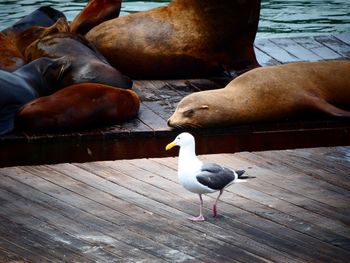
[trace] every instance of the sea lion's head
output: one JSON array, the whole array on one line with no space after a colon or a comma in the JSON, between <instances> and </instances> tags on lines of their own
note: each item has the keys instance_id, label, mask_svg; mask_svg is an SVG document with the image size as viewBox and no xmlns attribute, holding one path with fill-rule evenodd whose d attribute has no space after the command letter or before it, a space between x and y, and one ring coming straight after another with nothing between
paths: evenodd
<instances>
[{"instance_id":1,"label":"sea lion's head","mask_svg":"<svg viewBox=\"0 0 350 263\"><path fill-rule=\"evenodd\" d=\"M169 119L167 123L170 127L177 128L184 128L188 127L193 128L199 128L205 126L210 125L211 121L210 114L211 107L209 101L199 93L194 93L185 97L179 102L175 111Z\"/></svg>"},{"instance_id":2,"label":"sea lion's head","mask_svg":"<svg viewBox=\"0 0 350 263\"><path fill-rule=\"evenodd\" d=\"M240 114L234 114L234 100L228 96L224 88L220 89L210 90L193 93L183 98L178 104L175 111L168 120L168 126L175 128L197 128L223 126L233 122L234 120Z\"/></svg>"},{"instance_id":3,"label":"sea lion's head","mask_svg":"<svg viewBox=\"0 0 350 263\"><path fill-rule=\"evenodd\" d=\"M35 70L38 74L38 78L40 78L40 84L35 87L40 95L41 96L47 96L64 87L63 80L64 76L71 66L71 62L64 57L57 59L52 59L45 57L37 59L26 65L34 64Z\"/></svg>"}]
</instances>

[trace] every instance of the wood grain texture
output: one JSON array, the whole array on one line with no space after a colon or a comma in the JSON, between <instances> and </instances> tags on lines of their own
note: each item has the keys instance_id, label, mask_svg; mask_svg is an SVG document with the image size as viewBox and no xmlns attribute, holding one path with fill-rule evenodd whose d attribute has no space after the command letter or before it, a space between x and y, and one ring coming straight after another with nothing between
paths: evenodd
<instances>
[{"instance_id":1,"label":"wood grain texture","mask_svg":"<svg viewBox=\"0 0 350 263\"><path fill-rule=\"evenodd\" d=\"M138 262L307 262L347 262L350 256L350 214L348 210L350 203L350 147L329 147L280 151L244 152L234 154L204 155L198 157L203 160L220 163L232 169L244 169L252 178L243 183L235 184L226 189L218 206L218 218L211 218L211 208L217 194L204 195L204 211L207 221L199 223L188 222L187 217L198 212L198 197L184 189L177 181L177 157L93 162L85 163L65 163L53 165L23 166L0 168L0 259L4 262Z\"/></svg>"}]
</instances>

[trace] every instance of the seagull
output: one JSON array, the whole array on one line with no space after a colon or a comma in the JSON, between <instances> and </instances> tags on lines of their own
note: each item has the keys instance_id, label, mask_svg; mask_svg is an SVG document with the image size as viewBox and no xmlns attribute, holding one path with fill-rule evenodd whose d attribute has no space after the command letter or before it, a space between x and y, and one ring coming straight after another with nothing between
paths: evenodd
<instances>
[{"instance_id":1,"label":"seagull","mask_svg":"<svg viewBox=\"0 0 350 263\"><path fill-rule=\"evenodd\" d=\"M200 201L199 216L195 217L190 217L189 220L197 222L204 221L205 219L202 212L203 204L202 194L211 193L219 191L219 194L216 199L212 211L213 217L216 217L217 213L217 203L225 188L233 183L238 181L240 177L244 174L245 170L234 171L215 163L205 163L198 159L195 153L195 138L189 133L185 132L178 135L173 142L167 144L165 149L168 150L176 146L180 146L178 164L178 178L183 187L189 191L198 194Z\"/></svg>"}]
</instances>

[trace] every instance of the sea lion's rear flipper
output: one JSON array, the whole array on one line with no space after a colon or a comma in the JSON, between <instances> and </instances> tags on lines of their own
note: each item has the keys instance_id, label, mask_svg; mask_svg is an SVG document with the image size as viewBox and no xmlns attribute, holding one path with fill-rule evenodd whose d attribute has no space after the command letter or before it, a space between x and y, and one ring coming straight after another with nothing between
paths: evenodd
<instances>
[{"instance_id":1,"label":"sea lion's rear flipper","mask_svg":"<svg viewBox=\"0 0 350 263\"><path fill-rule=\"evenodd\" d=\"M312 96L312 105L309 105L313 108L320 111L336 117L341 117L350 118L350 111L347 111L339 108L331 104L322 98L314 96L313 98Z\"/></svg>"}]
</instances>

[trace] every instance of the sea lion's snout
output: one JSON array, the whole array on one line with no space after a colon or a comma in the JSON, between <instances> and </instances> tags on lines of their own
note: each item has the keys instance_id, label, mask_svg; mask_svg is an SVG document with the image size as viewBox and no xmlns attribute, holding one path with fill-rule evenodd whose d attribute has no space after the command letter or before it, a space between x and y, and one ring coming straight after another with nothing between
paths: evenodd
<instances>
[{"instance_id":1,"label":"sea lion's snout","mask_svg":"<svg viewBox=\"0 0 350 263\"><path fill-rule=\"evenodd\" d=\"M172 127L171 121L170 118L167 120L167 125L171 127Z\"/></svg>"},{"instance_id":2,"label":"sea lion's snout","mask_svg":"<svg viewBox=\"0 0 350 263\"><path fill-rule=\"evenodd\" d=\"M179 128L188 126L188 120L186 120L182 118L182 114L176 111L172 114L172 115L167 121L167 125L170 127L175 128Z\"/></svg>"},{"instance_id":3,"label":"sea lion's snout","mask_svg":"<svg viewBox=\"0 0 350 263\"><path fill-rule=\"evenodd\" d=\"M180 126L179 122L178 125L175 120L174 122L174 113L169 119L168 117L167 124L168 126L174 128Z\"/></svg>"}]
</instances>

